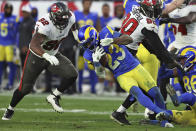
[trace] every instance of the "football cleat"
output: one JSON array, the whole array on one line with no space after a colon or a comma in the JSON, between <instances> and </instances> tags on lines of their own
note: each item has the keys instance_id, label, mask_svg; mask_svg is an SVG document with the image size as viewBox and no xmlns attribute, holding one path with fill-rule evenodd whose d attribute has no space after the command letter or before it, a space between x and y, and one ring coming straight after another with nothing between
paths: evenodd
<instances>
[{"instance_id":1,"label":"football cleat","mask_svg":"<svg viewBox=\"0 0 196 131\"><path fill-rule=\"evenodd\" d=\"M173 124L172 124L168 122L164 124L166 125L163 127L170 128L174 128Z\"/></svg>"},{"instance_id":2,"label":"football cleat","mask_svg":"<svg viewBox=\"0 0 196 131\"><path fill-rule=\"evenodd\" d=\"M160 121L166 120L171 121L172 119L172 114L171 116L168 112L164 111L162 112L161 112L156 115L156 119Z\"/></svg>"},{"instance_id":3,"label":"football cleat","mask_svg":"<svg viewBox=\"0 0 196 131\"><path fill-rule=\"evenodd\" d=\"M46 99L48 103L52 105L53 109L58 112L61 113L63 112L63 108L60 106L59 102L60 96L55 96L54 94L50 94Z\"/></svg>"},{"instance_id":4,"label":"football cleat","mask_svg":"<svg viewBox=\"0 0 196 131\"><path fill-rule=\"evenodd\" d=\"M179 106L180 104L178 97L175 90L174 89L169 83L166 87L167 92L169 95L171 99L173 104L175 105L173 106Z\"/></svg>"},{"instance_id":5,"label":"football cleat","mask_svg":"<svg viewBox=\"0 0 196 131\"><path fill-rule=\"evenodd\" d=\"M6 109L6 110L2 118L2 120L10 120L12 117L14 113L14 110Z\"/></svg>"},{"instance_id":6,"label":"football cleat","mask_svg":"<svg viewBox=\"0 0 196 131\"><path fill-rule=\"evenodd\" d=\"M121 112L114 111L110 117L110 118L121 125L131 125L131 123L125 118L129 116L126 114L126 112L121 113Z\"/></svg>"}]
</instances>

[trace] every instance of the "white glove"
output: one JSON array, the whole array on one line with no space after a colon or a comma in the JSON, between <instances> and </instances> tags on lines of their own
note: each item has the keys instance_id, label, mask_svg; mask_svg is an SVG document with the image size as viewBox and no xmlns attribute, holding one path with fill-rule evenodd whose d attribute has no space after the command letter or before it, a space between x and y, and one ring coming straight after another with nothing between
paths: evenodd
<instances>
[{"instance_id":1,"label":"white glove","mask_svg":"<svg viewBox=\"0 0 196 131\"><path fill-rule=\"evenodd\" d=\"M99 62L99 61L103 55L105 55L104 49L99 47L99 46L94 50L96 51L92 54L93 62Z\"/></svg>"},{"instance_id":2,"label":"white glove","mask_svg":"<svg viewBox=\"0 0 196 131\"><path fill-rule=\"evenodd\" d=\"M54 65L55 66L59 65L59 60L54 56L47 54L49 53L45 53L41 56L48 61L48 63L49 61L52 66Z\"/></svg>"},{"instance_id":3,"label":"white glove","mask_svg":"<svg viewBox=\"0 0 196 131\"><path fill-rule=\"evenodd\" d=\"M102 39L100 42L102 43L99 43L103 46L107 46L109 45L113 42L113 38L104 38L106 39Z\"/></svg>"}]
</instances>

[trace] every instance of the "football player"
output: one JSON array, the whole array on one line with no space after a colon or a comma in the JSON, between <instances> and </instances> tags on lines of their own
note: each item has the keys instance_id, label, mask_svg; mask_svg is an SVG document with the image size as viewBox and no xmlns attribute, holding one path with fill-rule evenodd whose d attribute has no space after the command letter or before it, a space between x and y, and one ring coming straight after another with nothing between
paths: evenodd
<instances>
[{"instance_id":1,"label":"football player","mask_svg":"<svg viewBox=\"0 0 196 131\"><path fill-rule=\"evenodd\" d=\"M82 0L83 11L75 11L74 13L76 17L76 21L80 27L87 25L91 25L95 27L99 32L101 28L100 21L98 14L94 12L90 12L90 9L93 1L89 0ZM83 74L84 69L85 67L83 55L83 53L80 49L77 62L79 73L78 85L79 93L82 93ZM91 92L92 93L96 93L95 86L97 82L97 78L95 73L91 68L87 68L89 69L90 76Z\"/></svg>"},{"instance_id":2,"label":"football player","mask_svg":"<svg viewBox=\"0 0 196 131\"><path fill-rule=\"evenodd\" d=\"M128 0L124 2L124 6L127 13L127 15L124 21L121 29L121 33L129 35L133 38L133 43L132 43L128 45L127 46L130 52L134 55L138 51L137 56L141 62L143 62L144 66L153 77L155 81L156 81L158 73L158 69L159 63L157 59L158 58L161 62L169 64L171 66L177 66L181 68L172 57L163 45L157 33L157 27L155 24L155 19L160 17L160 16L162 12L162 8L164 8L164 6L161 1L158 0L152 1L143 0L139 1L132 0ZM121 106L116 110L118 111L113 112L112 115L116 120L121 121L121 123L126 123L125 114L124 116L126 109L128 109L135 101L135 100L132 96L128 96ZM145 46L140 46L138 50L138 42ZM131 98L132 102L129 102ZM147 62L145 61L150 60Z\"/></svg>"},{"instance_id":3,"label":"football player","mask_svg":"<svg viewBox=\"0 0 196 131\"><path fill-rule=\"evenodd\" d=\"M162 113L157 114L156 118L160 120L165 119L171 120L174 122L185 125L196 125L196 90L195 86L196 72L196 47L194 46L186 46L179 51L179 53L181 57L181 62L186 69L187 71L186 73L182 73L181 71L176 69L172 70L167 69L165 68L161 70L162 72L162 77L169 78L179 76L182 80L184 84L184 89L185 87L186 92L179 96L177 96L174 89L170 86L168 86L167 90L171 97L174 104L174 105L178 106L181 103L187 104L191 106L191 110L177 111L179 110L170 110L166 111L168 112L173 116L171 117L167 117L164 112Z\"/></svg>"},{"instance_id":4,"label":"football player","mask_svg":"<svg viewBox=\"0 0 196 131\"><path fill-rule=\"evenodd\" d=\"M13 88L14 81L16 69L16 65L15 65L13 60L14 54L14 48L16 45L16 38L18 31L18 18L14 15L12 15L13 7L10 3L6 3L4 9L4 13L1 13L0 16L0 89L1 87L1 79L4 68L3 69L4 62L6 62L10 70L9 75L9 80L7 86L4 88L7 89L9 89L8 90Z\"/></svg>"},{"instance_id":5,"label":"football player","mask_svg":"<svg viewBox=\"0 0 196 131\"><path fill-rule=\"evenodd\" d=\"M52 4L50 12L43 16L42 16L40 20L36 22L35 31L31 41L23 69L23 72L19 88L15 90L11 101L9 106L6 110L1 120L10 120L14 113L14 108L22 99L26 95L30 93L33 88L35 82L40 73L45 69L47 69L53 73L63 78L67 82L64 86L54 90L47 98L46 100L51 104L55 111L59 112L63 112L63 108L60 106L59 101L60 96L70 85L74 83L77 77L77 73L76 69L69 59L62 55L58 52L61 41L67 37L69 31L71 30L76 40L78 40L77 33L78 31L75 26L75 18L74 14L70 11L66 5L60 2Z\"/></svg>"},{"instance_id":6,"label":"football player","mask_svg":"<svg viewBox=\"0 0 196 131\"><path fill-rule=\"evenodd\" d=\"M113 72L114 76L117 80L122 88L127 92L131 94L138 100L140 104L156 112L164 111L165 107L164 101L162 96L156 84L150 74L144 69L136 58L132 56L132 55L124 45L133 42L133 39L127 35L122 35L119 33L114 31L114 29L108 26L102 29L98 37L98 34L95 28L91 26L83 26L79 31L78 35L81 45L85 51L84 53L84 57L88 63L94 66L97 75L103 77L103 70L102 66L107 68ZM164 127L174 127L166 121L162 121L161 124ZM141 91L143 90L150 96L155 100L156 105ZM108 39L113 40L113 42L107 42ZM99 42L100 40L100 44L98 44Z\"/></svg>"}]
</instances>

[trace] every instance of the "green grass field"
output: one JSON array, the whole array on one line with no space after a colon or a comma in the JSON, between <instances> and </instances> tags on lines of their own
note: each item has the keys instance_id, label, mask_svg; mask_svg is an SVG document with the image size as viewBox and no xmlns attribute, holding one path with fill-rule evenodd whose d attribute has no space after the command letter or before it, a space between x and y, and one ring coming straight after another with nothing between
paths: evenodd
<instances>
[{"instance_id":1,"label":"green grass field","mask_svg":"<svg viewBox=\"0 0 196 131\"><path fill-rule=\"evenodd\" d=\"M140 105L139 112L141 113L134 113L128 110L129 116L128 118L132 124L131 126L121 126L110 119L109 117L112 111L118 107L121 103L124 97L104 96L82 96L78 95L74 96L64 96L61 101L61 105L64 107L65 112L61 114L54 112L49 104L45 102L46 95L37 94L37 95L33 94L25 97L21 103L16 107L15 113L12 120L8 121L4 121L0 120L0 131L55 131L62 130L67 131L71 130L92 131L148 131L192 131L196 131L196 127L192 126L187 126L175 125L175 128L169 129L162 128L157 125L140 125L139 121L144 118L142 114L144 110ZM0 93L0 116L2 117L5 109L8 105L11 98L11 94L5 94ZM170 102L169 104L168 104L169 108L173 108ZM180 107L181 109L184 107Z\"/></svg>"}]
</instances>

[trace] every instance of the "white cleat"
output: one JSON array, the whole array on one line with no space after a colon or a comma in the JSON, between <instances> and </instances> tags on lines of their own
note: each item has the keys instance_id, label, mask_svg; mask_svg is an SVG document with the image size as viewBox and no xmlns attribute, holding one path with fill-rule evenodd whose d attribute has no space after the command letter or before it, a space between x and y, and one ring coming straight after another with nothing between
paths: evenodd
<instances>
[{"instance_id":1,"label":"white cleat","mask_svg":"<svg viewBox=\"0 0 196 131\"><path fill-rule=\"evenodd\" d=\"M51 104L54 110L60 113L64 112L63 111L63 109L60 105L59 102L60 96L56 96L52 94L51 94L46 98L47 102Z\"/></svg>"},{"instance_id":2,"label":"white cleat","mask_svg":"<svg viewBox=\"0 0 196 131\"><path fill-rule=\"evenodd\" d=\"M165 127L168 128L174 128L173 124L169 123L165 123Z\"/></svg>"}]
</instances>

